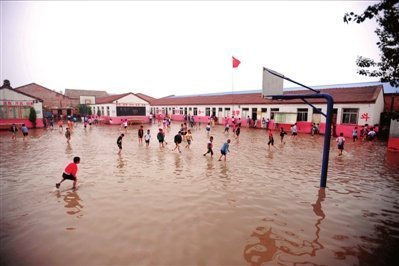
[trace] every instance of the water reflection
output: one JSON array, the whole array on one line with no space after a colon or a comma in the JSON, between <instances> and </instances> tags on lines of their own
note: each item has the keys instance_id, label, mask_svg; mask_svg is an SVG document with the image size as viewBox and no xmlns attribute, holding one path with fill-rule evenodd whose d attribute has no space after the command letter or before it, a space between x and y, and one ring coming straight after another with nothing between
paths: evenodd
<instances>
[{"instance_id":1,"label":"water reflection","mask_svg":"<svg viewBox=\"0 0 399 266\"><path fill-rule=\"evenodd\" d=\"M118 154L117 163L116 167L119 169L121 169L125 166L125 162L121 154Z\"/></svg>"},{"instance_id":2,"label":"water reflection","mask_svg":"<svg viewBox=\"0 0 399 266\"><path fill-rule=\"evenodd\" d=\"M252 265L264 265L264 263L274 260L279 260L276 264L282 263L281 258L285 255L289 255L297 257L311 256L312 257L316 256L316 252L324 248L322 244L319 242L321 229L320 230L320 225L326 216L322 208L322 203L325 199L325 189L321 188L318 193L318 196L315 203L311 204L314 214L318 217L314 225L315 229L315 238L310 241L301 238L301 236L289 230L282 230L282 226L286 228L287 224L276 219L263 219L267 222L267 226L258 226L251 236L250 244L246 245L244 249L244 259ZM311 262L303 261L302 264L308 264ZM297 258L296 260L295 259L296 264L300 264Z\"/></svg>"},{"instance_id":3,"label":"water reflection","mask_svg":"<svg viewBox=\"0 0 399 266\"><path fill-rule=\"evenodd\" d=\"M325 188L320 188L318 193L318 197L315 204L312 204L314 214L320 218L316 220L315 226L316 228L316 238L313 240L314 248L312 251L311 256L315 256L316 251L322 249L323 245L319 242L320 236L320 227L321 221L325 219L326 215L322 209L322 204L321 204L325 199L326 195L325 192Z\"/></svg>"},{"instance_id":4,"label":"water reflection","mask_svg":"<svg viewBox=\"0 0 399 266\"><path fill-rule=\"evenodd\" d=\"M173 172L177 175L181 175L183 171L182 163L182 159L180 154L174 154L175 171Z\"/></svg>"},{"instance_id":5,"label":"water reflection","mask_svg":"<svg viewBox=\"0 0 399 266\"><path fill-rule=\"evenodd\" d=\"M74 215L81 212L81 210L84 206L79 202L82 201L76 190L67 191L65 195L63 195L63 193L58 190L56 192L56 197L59 198L63 198L63 200L66 204L63 206L68 209L66 213L70 215Z\"/></svg>"},{"instance_id":6,"label":"water reflection","mask_svg":"<svg viewBox=\"0 0 399 266\"><path fill-rule=\"evenodd\" d=\"M65 149L65 154L67 155L71 155L72 153L72 148L71 143L68 142Z\"/></svg>"},{"instance_id":7,"label":"water reflection","mask_svg":"<svg viewBox=\"0 0 399 266\"><path fill-rule=\"evenodd\" d=\"M67 213L71 215L73 215L79 213L83 207L84 206L80 203L81 199L76 191L76 190L74 191L68 191L63 200L67 204L64 206L68 209Z\"/></svg>"},{"instance_id":8,"label":"water reflection","mask_svg":"<svg viewBox=\"0 0 399 266\"><path fill-rule=\"evenodd\" d=\"M38 133L38 137L23 142L21 137L12 142L10 132L0 132L0 170L0 184L3 189L0 194L2 235L0 249L0 258L7 256L12 260L22 253L28 262L40 257L48 265L59 265L61 261L69 261L74 265L147 265L293 265L298 264L305 265L377 265L387 253L398 254L399 222L399 163L397 154L386 152L386 142L347 143L347 154L337 157L336 146L332 143L327 192L318 188L321 168L322 138L301 135L296 139L287 139L286 145L268 149L266 131L243 128L239 143L232 146L226 163L218 161L218 148L214 157L203 157L204 145L208 140L205 130L193 130L194 141L190 150L183 150L182 155L172 152L169 145L161 150L157 141L151 141L149 148L128 140L121 156L116 155L115 139L121 128L117 125L75 130L71 144L66 143L64 135L57 130ZM69 190L71 183L66 185L54 196L54 185L65 166L75 155L79 155L85 163L80 164L78 173L80 186L78 191ZM89 211L84 220L78 220L81 234L71 234L74 240L85 244L85 252L69 247L67 252L63 252L70 242L70 238L59 237L60 224L70 226L68 230L76 230L76 219ZM221 127L215 128L215 147L220 147L226 138ZM40 235L41 242L52 242L52 253L33 241ZM137 141L137 127L128 129L127 137ZM32 178L32 170L43 174L41 178ZM114 243L105 247L99 236ZM48 203L49 190L54 201L52 205ZM180 123L170 132L177 132ZM150 131L159 131L155 124ZM44 265L33 261L30 265ZM168 142L173 138L167 135Z\"/></svg>"}]
</instances>

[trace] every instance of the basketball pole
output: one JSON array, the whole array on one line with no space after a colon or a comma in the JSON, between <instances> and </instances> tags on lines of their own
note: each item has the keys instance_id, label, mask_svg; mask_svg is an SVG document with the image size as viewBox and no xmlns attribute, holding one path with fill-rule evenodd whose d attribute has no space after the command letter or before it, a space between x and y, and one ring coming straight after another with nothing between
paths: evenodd
<instances>
[{"instance_id":1,"label":"basketball pole","mask_svg":"<svg viewBox=\"0 0 399 266\"><path fill-rule=\"evenodd\" d=\"M315 92L315 94L301 94L283 95L267 95L274 100L281 99L281 100L300 99L304 102L309 105L313 108L316 108L305 99L317 99L324 98L327 102L327 111L325 115L322 111L321 114L326 117L326 122L324 140L322 160L322 166L320 180L320 187L325 188L327 184L327 180L329 157L331 137L331 130L333 109L334 101L332 96L328 94L320 93L320 91L311 88L282 75L274 71L264 68L269 73L282 79L284 79Z\"/></svg>"}]
</instances>

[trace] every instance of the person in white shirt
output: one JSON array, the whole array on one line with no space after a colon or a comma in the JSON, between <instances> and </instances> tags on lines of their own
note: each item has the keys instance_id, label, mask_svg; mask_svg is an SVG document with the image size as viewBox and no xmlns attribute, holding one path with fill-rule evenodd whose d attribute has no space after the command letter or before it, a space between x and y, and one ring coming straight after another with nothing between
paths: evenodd
<instances>
[{"instance_id":1,"label":"person in white shirt","mask_svg":"<svg viewBox=\"0 0 399 266\"><path fill-rule=\"evenodd\" d=\"M150 140L151 138L150 131L148 128L147 133L144 134L144 138L146 145L146 147L149 147Z\"/></svg>"}]
</instances>

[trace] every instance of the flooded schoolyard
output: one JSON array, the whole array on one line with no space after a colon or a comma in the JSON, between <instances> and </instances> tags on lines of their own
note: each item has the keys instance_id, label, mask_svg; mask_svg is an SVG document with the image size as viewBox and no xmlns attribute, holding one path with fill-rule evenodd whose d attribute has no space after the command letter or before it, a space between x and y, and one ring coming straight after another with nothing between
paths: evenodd
<instances>
[{"instance_id":1,"label":"flooded schoolyard","mask_svg":"<svg viewBox=\"0 0 399 266\"><path fill-rule=\"evenodd\" d=\"M239 142L233 139L226 162L218 161L220 147L227 138L221 125L213 128L215 158L202 155L206 151L207 135L204 127L193 130L193 142L190 150L182 148L182 153L173 152L173 137L180 127L180 122L174 122L166 137L168 145L161 151L156 140L157 124L151 126L152 138L149 149L143 144L138 144L137 133L138 126L130 127L123 140L123 152L119 156L116 140L122 129L117 126L93 126L85 130L81 124L75 127L70 145L66 143L65 135L57 130L31 130L29 140L24 142L19 134L17 141L11 140L11 132L0 132L1 156L0 166L1 172L0 265L388 265L387 260L397 255L399 234L399 154L387 153L385 142L353 143L348 139L343 156L337 156L336 142L332 140L327 186L325 190L319 188L323 136L300 135L297 139L287 138L287 143L282 145L276 131L275 136L276 147L268 151L266 131L258 129L242 129ZM55 187L65 167L75 155L81 157L78 174L79 186L76 191L71 191L72 181L64 181L59 192Z\"/></svg>"}]
</instances>

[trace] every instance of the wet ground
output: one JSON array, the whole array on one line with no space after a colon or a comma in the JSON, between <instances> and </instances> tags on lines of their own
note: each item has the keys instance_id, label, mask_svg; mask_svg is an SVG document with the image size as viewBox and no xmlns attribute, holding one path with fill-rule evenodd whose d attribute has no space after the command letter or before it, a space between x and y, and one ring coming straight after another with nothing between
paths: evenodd
<instances>
[{"instance_id":1,"label":"wet ground","mask_svg":"<svg viewBox=\"0 0 399 266\"><path fill-rule=\"evenodd\" d=\"M385 142L353 143L347 139L344 155L339 156L334 142L331 146L330 162L326 189L319 189L323 136L299 135L298 139L289 139L284 146L275 132L275 148L268 149L266 131L243 128L238 142L233 137L226 163L218 161L220 147L227 138L221 126L216 126L211 134L215 137L214 158L201 155L206 151L207 135L204 128L193 130L193 141L191 149L182 148L182 153L173 152L173 137L180 127L176 122L166 137L169 144L161 151L156 140L157 125L151 125L152 137L149 149L137 141L137 126L129 128L123 142L123 151L119 156L116 140L122 130L117 126L93 126L85 130L80 124L73 131L71 143L67 144L64 135L57 130L31 130L29 140L25 141L19 135L17 141L11 140L10 132L0 132L1 160L0 198L1 202L0 265L388 265L397 257L399 232L399 154L387 153ZM78 174L79 186L76 191L70 190L72 182L66 180L58 191L55 187L64 168L76 155L81 157Z\"/></svg>"}]
</instances>

